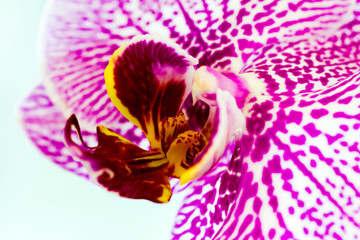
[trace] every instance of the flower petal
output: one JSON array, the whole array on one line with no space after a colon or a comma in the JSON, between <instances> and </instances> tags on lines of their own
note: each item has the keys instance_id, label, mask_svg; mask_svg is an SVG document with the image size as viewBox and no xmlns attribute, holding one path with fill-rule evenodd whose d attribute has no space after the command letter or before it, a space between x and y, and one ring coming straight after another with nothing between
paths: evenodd
<instances>
[{"instance_id":1,"label":"flower petal","mask_svg":"<svg viewBox=\"0 0 360 240\"><path fill-rule=\"evenodd\" d=\"M224 1L220 3L216 1L201 1L169 2L165 1L145 2L140 0L124 1L112 0L104 2L96 0L81 1L65 0L52 0L47 7L48 12L44 20L43 33L42 54L46 86L52 101L59 107L67 118L74 112L78 117L81 124L89 130L100 123L114 129L121 116L108 98L103 81L103 71L107 64L110 57L120 44L134 36L146 34L158 34L170 38L194 57L198 58L201 65L211 66L218 70L229 71L236 74L240 72L243 66L243 62L257 49L269 43L305 39L315 35L323 35L333 32L352 19L353 15L351 10L355 1L350 0L314 1L301 1L297 3L290 1L242 1L240 5L238 0Z\"/></svg>"},{"instance_id":2,"label":"flower petal","mask_svg":"<svg viewBox=\"0 0 360 240\"><path fill-rule=\"evenodd\" d=\"M204 179L199 185L194 185L179 214L173 239L203 239L205 235L212 239L306 239L311 238L328 239L359 239L360 220L359 216L360 202L359 168L360 154L359 147L360 123L359 108L360 104L359 41L359 34L355 32L349 33L349 28L341 30L334 36L318 42L307 41L266 47L260 50L258 55L251 57L250 66L245 68L245 72L253 72L251 79L246 79L250 90L250 94L244 108L246 119L246 127L238 150L228 168L224 173ZM329 77L329 81L324 81L324 77ZM310 72L309 78L305 75Z\"/></svg>"},{"instance_id":3,"label":"flower petal","mask_svg":"<svg viewBox=\"0 0 360 240\"><path fill-rule=\"evenodd\" d=\"M89 178L88 174L82 165L82 164L74 160L70 153L66 148L63 139L63 131L66 120L60 111L51 101L47 95L44 86L40 85L32 91L30 95L22 102L19 115L22 126L30 139L38 148L42 153L51 159L56 164L66 170L85 178ZM84 134L88 134L86 131Z\"/></svg>"},{"instance_id":4,"label":"flower petal","mask_svg":"<svg viewBox=\"0 0 360 240\"><path fill-rule=\"evenodd\" d=\"M147 199L154 202L168 202L171 196L171 190L167 172L168 161L160 150L147 151L137 146L108 128L101 126L97 126L98 146L89 148L82 138L80 126L74 114L68 120L65 129L65 139L69 149L72 154L81 161L89 173L92 180L98 183L104 187L109 191L117 193L119 196L137 199ZM71 129L74 126L81 142L81 146L74 142L71 135Z\"/></svg>"},{"instance_id":5,"label":"flower petal","mask_svg":"<svg viewBox=\"0 0 360 240\"><path fill-rule=\"evenodd\" d=\"M105 71L105 80L109 96L114 104L124 116L137 126L142 129L151 144L152 148L160 148L161 142L158 122L167 117L173 117L177 115L182 104L191 90L194 71L193 65L197 64L197 60L193 58L175 44L153 36L147 35L135 37L130 41L126 43L116 50Z\"/></svg>"}]
</instances>

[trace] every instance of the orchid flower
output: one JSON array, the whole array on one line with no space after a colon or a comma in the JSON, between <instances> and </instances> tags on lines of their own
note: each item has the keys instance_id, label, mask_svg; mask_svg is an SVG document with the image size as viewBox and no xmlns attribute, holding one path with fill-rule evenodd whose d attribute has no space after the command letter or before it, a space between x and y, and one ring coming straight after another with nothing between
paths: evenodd
<instances>
[{"instance_id":1,"label":"orchid flower","mask_svg":"<svg viewBox=\"0 0 360 240\"><path fill-rule=\"evenodd\" d=\"M183 112L179 113L180 108L183 104L191 89L195 71L193 66L197 61L177 46L158 37L148 35L135 37L120 47L113 55L105 71L105 81L109 97L122 114L126 118L143 131L150 144L150 151L144 150L105 126L97 126L98 147L90 147L84 142L76 116L72 114L65 127L65 139L71 154L79 159L95 182L116 193L123 197L147 199L156 202L168 202L171 196L170 177L180 178L181 182L185 183L201 176L214 166L225 150L232 134L243 125L244 118L236 103L236 99L241 103L248 92L245 88L239 88L235 95L230 95L230 86L237 86L234 81L210 68L199 68L195 77L195 85L192 92L192 97L196 98L203 107L199 109L192 107L193 112L190 116L195 121L188 123ZM82 145L75 144L71 136L71 126L75 127L80 138ZM203 117L207 120L202 127L200 121ZM217 84L218 77L222 79L222 84ZM202 157L196 158L200 152ZM208 118L204 117L208 111Z\"/></svg>"},{"instance_id":2,"label":"orchid flower","mask_svg":"<svg viewBox=\"0 0 360 240\"><path fill-rule=\"evenodd\" d=\"M175 221L172 239L358 239L360 230L360 152L359 148L360 118L359 54L360 4L354 0L304 1L269 0L181 1L94 1L54 1L50 3L43 37L44 83L36 88L22 105L23 126L39 149L63 168L86 178L95 176L85 160L77 161L66 147L64 141L64 127L69 116L69 126L82 126L81 135L85 142L77 142L69 132L69 146L72 151L87 149L85 141L96 143L98 135L93 132L96 125L103 125L98 132L123 136L137 146L147 146L147 136L152 150L164 147L149 136L142 124L125 119L135 115L115 109L120 108L111 92L107 94L103 73L109 62L115 51L135 37L148 34L161 36L156 42L162 42L177 56L182 56L179 64L189 70L193 67L197 72L193 77L195 86L210 82L231 100L234 112L240 109L245 118L241 138L237 138L233 146L228 145L219 161L215 160L189 183L174 187L173 191L186 191L187 195ZM214 92L213 88L196 87L185 91L176 97L177 105L170 115L157 115L151 126L164 119L176 118L187 92L200 98ZM237 88L221 87L224 82L234 83L250 91L243 104L235 104ZM208 143L196 158L190 169L200 163L205 150L216 146ZM190 81L182 74L166 68L183 82ZM167 201L158 195L151 201ZM80 124L71 116L74 112Z\"/></svg>"}]
</instances>

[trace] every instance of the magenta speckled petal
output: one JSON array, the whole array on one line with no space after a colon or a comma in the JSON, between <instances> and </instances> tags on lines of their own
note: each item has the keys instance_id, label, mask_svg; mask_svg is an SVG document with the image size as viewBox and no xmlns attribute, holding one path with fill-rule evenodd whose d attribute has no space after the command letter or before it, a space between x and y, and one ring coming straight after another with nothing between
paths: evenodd
<instances>
[{"instance_id":1,"label":"magenta speckled petal","mask_svg":"<svg viewBox=\"0 0 360 240\"><path fill-rule=\"evenodd\" d=\"M88 178L88 175L82 164L74 160L67 149L64 142L63 131L66 120L58 109L51 101L47 95L44 87L40 85L32 91L31 95L26 98L23 102L20 109L20 119L22 126L33 143L38 147L40 151L52 160L56 164L68 171L72 172L83 177Z\"/></svg>"},{"instance_id":2,"label":"magenta speckled petal","mask_svg":"<svg viewBox=\"0 0 360 240\"><path fill-rule=\"evenodd\" d=\"M250 89L248 100L245 104L246 128L241 143L237 147L227 171L201 179L188 187L189 194L178 216L173 234L175 239L203 239L205 235L212 239L307 239L311 238L328 239L359 239L360 219L360 187L359 183L360 141L360 110L359 37L354 30L357 26L354 23L345 27L332 37L266 46L251 56L242 76L246 79Z\"/></svg>"},{"instance_id":3,"label":"magenta speckled petal","mask_svg":"<svg viewBox=\"0 0 360 240\"><path fill-rule=\"evenodd\" d=\"M351 10L354 3L350 0L314 1L301 1L295 4L291 1L246 1L228 0L220 3L213 1L146 1L115 1L85 0L81 1L65 0L54 0L49 4L48 11L44 24L42 51L44 63L46 86L52 100L67 117L74 113L83 121L90 125L87 129L100 124L113 128L117 121L121 118L121 114L116 110L106 93L103 76L103 71L115 49L125 41L136 35L151 34L159 34L170 39L177 43L191 55L199 59L200 64L231 72L236 74L243 68L243 62L250 56L252 52L265 44L270 43L308 38L312 36L326 35L338 29L341 25L353 19Z\"/></svg>"},{"instance_id":4,"label":"magenta speckled petal","mask_svg":"<svg viewBox=\"0 0 360 240\"><path fill-rule=\"evenodd\" d=\"M310 237L331 238L341 237L355 239L359 237L360 220L359 216L360 202L359 168L360 156L360 117L359 113L360 99L360 75L356 74L329 89L310 94L304 98L283 97L279 102L265 101L259 105L255 104L248 118L247 126L249 133L243 136L242 142L227 170L214 176L206 176L188 187L190 192L178 216L173 234L175 239L202 239L206 235L214 239L242 239L252 236L261 236L267 239L306 239ZM316 101L306 107L305 102ZM257 132L261 126L263 131Z\"/></svg>"}]
</instances>

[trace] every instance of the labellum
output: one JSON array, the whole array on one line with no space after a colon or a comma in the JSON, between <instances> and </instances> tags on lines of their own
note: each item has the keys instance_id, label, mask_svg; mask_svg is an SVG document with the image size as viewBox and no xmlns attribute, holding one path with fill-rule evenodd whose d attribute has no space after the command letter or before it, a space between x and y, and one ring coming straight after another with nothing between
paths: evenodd
<instances>
[{"instance_id":1,"label":"labellum","mask_svg":"<svg viewBox=\"0 0 360 240\"><path fill-rule=\"evenodd\" d=\"M227 90L234 90L231 86L237 85L234 81L210 68L199 68L196 73L194 66L198 62L175 44L153 36L148 35L135 37L115 51L105 71L105 81L108 93L113 103L121 113L125 117L142 131L150 143L150 150L145 150L105 126L97 126L98 146L90 147L84 142L76 116L72 115L68 120L65 129L65 139L70 151L85 167L93 180L110 191L125 197L139 199L147 199L154 202L169 202L171 195L171 189L169 177L179 178L182 184L202 176L218 162L235 131L239 129L244 122L243 115L236 101L243 103L248 92L245 87L233 95ZM180 111L186 99L192 97L196 101L200 101L207 106L208 114L206 121L199 131L189 128L189 117L185 115L187 108ZM81 141L80 145L76 144L72 137L70 130L74 127ZM192 112L195 119L204 115L204 111ZM195 77L194 90L192 85Z\"/></svg>"}]
</instances>

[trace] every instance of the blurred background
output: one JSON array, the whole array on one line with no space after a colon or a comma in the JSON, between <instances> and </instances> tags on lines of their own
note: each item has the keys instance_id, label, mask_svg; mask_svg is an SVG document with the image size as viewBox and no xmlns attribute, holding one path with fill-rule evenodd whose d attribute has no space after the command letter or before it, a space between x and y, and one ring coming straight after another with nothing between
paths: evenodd
<instances>
[{"instance_id":1,"label":"blurred background","mask_svg":"<svg viewBox=\"0 0 360 240\"><path fill-rule=\"evenodd\" d=\"M162 240L169 239L175 217L183 196L179 195L173 197L170 203L161 205L141 200L130 200L121 198L106 192L94 185L59 168L39 152L26 136L16 119L16 110L23 98L41 81L36 53L37 37L42 11L46 3L46 0L0 0L0 69L1 73L0 86L0 108L1 112L0 123L1 130L0 135L0 240L93 240L97 239L116 240L124 239L135 240Z\"/></svg>"}]
</instances>

